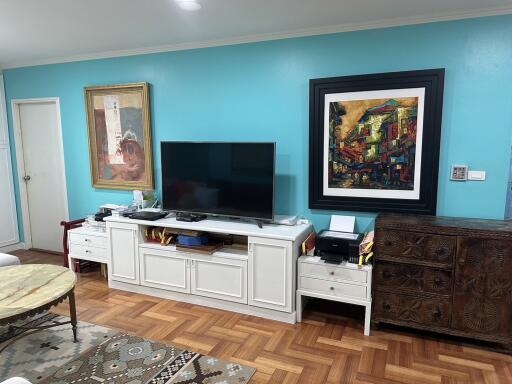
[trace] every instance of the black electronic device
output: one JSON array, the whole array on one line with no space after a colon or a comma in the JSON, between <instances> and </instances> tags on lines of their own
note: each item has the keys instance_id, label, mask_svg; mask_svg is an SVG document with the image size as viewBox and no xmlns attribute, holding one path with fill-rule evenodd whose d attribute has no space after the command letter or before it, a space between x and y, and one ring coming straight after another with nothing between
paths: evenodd
<instances>
[{"instance_id":1,"label":"black electronic device","mask_svg":"<svg viewBox=\"0 0 512 384\"><path fill-rule=\"evenodd\" d=\"M110 216L111 216L111 210L106 210L108 211L100 212L99 212L94 215L95 221L103 221L104 218Z\"/></svg>"},{"instance_id":2,"label":"black electronic device","mask_svg":"<svg viewBox=\"0 0 512 384\"><path fill-rule=\"evenodd\" d=\"M178 221L191 222L196 222L201 221L206 219L208 217L205 215L199 214L195 214L179 212L177 213L176 214L176 220Z\"/></svg>"},{"instance_id":3,"label":"black electronic device","mask_svg":"<svg viewBox=\"0 0 512 384\"><path fill-rule=\"evenodd\" d=\"M130 214L128 217L132 219L153 221L164 218L167 216L168 212L166 211L160 211L156 212L152 211L137 211L137 212Z\"/></svg>"},{"instance_id":4,"label":"black electronic device","mask_svg":"<svg viewBox=\"0 0 512 384\"><path fill-rule=\"evenodd\" d=\"M364 237L363 234L353 233L349 233L326 230L323 230L317 235L315 243L315 254L328 263L338 264L344 261L355 263L359 263L359 246Z\"/></svg>"},{"instance_id":5,"label":"black electronic device","mask_svg":"<svg viewBox=\"0 0 512 384\"><path fill-rule=\"evenodd\" d=\"M162 198L163 208L177 213L247 218L265 221L273 221L274 211L275 143L259 143L255 142L237 143L213 142L161 142Z\"/></svg>"}]
</instances>

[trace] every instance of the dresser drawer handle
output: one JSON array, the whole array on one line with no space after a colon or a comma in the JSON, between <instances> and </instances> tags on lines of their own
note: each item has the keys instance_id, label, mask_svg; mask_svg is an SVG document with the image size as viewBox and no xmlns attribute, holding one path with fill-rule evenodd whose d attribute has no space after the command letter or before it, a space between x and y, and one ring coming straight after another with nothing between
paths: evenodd
<instances>
[{"instance_id":1,"label":"dresser drawer handle","mask_svg":"<svg viewBox=\"0 0 512 384\"><path fill-rule=\"evenodd\" d=\"M332 271L328 274L333 275L336 273L333 271Z\"/></svg>"},{"instance_id":2,"label":"dresser drawer handle","mask_svg":"<svg viewBox=\"0 0 512 384\"><path fill-rule=\"evenodd\" d=\"M331 286L330 289L332 292L335 288Z\"/></svg>"},{"instance_id":3,"label":"dresser drawer handle","mask_svg":"<svg viewBox=\"0 0 512 384\"><path fill-rule=\"evenodd\" d=\"M91 251L89 250L84 251L87 253L91 253Z\"/></svg>"},{"instance_id":4,"label":"dresser drawer handle","mask_svg":"<svg viewBox=\"0 0 512 384\"><path fill-rule=\"evenodd\" d=\"M85 238L84 241L86 242L90 242L91 240L87 238Z\"/></svg>"}]
</instances>

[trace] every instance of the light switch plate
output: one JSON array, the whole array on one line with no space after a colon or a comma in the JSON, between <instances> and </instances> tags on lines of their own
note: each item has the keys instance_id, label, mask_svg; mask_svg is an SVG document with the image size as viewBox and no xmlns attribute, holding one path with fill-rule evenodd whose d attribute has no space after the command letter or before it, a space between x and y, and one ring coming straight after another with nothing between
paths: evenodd
<instances>
[{"instance_id":1,"label":"light switch plate","mask_svg":"<svg viewBox=\"0 0 512 384\"><path fill-rule=\"evenodd\" d=\"M484 181L486 178L486 172L484 171L469 171L468 174L468 180L479 181Z\"/></svg>"},{"instance_id":2,"label":"light switch plate","mask_svg":"<svg viewBox=\"0 0 512 384\"><path fill-rule=\"evenodd\" d=\"M452 165L451 170L451 174L450 179L456 181L466 181L468 178L468 166L466 165Z\"/></svg>"}]
</instances>

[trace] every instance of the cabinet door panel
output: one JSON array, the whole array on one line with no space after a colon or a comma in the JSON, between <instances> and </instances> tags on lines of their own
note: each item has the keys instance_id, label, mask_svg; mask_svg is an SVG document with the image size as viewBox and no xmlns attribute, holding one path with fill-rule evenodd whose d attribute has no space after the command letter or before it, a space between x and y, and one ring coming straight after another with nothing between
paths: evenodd
<instances>
[{"instance_id":1,"label":"cabinet door panel","mask_svg":"<svg viewBox=\"0 0 512 384\"><path fill-rule=\"evenodd\" d=\"M189 274L189 261L187 256L171 250L158 250L140 247L141 267L141 285L169 290L186 293L190 293Z\"/></svg>"},{"instance_id":2,"label":"cabinet door panel","mask_svg":"<svg viewBox=\"0 0 512 384\"><path fill-rule=\"evenodd\" d=\"M292 273L292 242L272 239L254 238L249 238L249 304L255 306L288 312L292 311L291 283Z\"/></svg>"},{"instance_id":3,"label":"cabinet door panel","mask_svg":"<svg viewBox=\"0 0 512 384\"><path fill-rule=\"evenodd\" d=\"M109 273L112 280L114 280L136 284L140 284L139 274L137 240L137 226L133 225L117 223L113 225L107 224L108 255L110 263Z\"/></svg>"},{"instance_id":4,"label":"cabinet door panel","mask_svg":"<svg viewBox=\"0 0 512 384\"><path fill-rule=\"evenodd\" d=\"M501 336L511 336L512 300L512 241L460 237L458 245L459 251L456 264L453 305L452 328L468 332Z\"/></svg>"},{"instance_id":5,"label":"cabinet door panel","mask_svg":"<svg viewBox=\"0 0 512 384\"><path fill-rule=\"evenodd\" d=\"M191 262L191 279L192 293L198 295L247 304L247 262L240 260L231 260L217 257L193 255Z\"/></svg>"}]
</instances>

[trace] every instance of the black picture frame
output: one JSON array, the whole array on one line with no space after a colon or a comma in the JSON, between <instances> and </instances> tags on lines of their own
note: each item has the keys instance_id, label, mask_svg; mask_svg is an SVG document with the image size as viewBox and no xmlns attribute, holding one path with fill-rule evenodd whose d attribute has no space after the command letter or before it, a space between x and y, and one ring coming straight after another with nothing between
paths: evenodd
<instances>
[{"instance_id":1,"label":"black picture frame","mask_svg":"<svg viewBox=\"0 0 512 384\"><path fill-rule=\"evenodd\" d=\"M309 209L375 212L390 212L435 215L437 207L437 197L443 98L445 68L360 75L314 79L310 80L310 127L309 142L310 146L309 157ZM423 138L421 154L421 174L418 199L380 198L336 196L325 195L323 187L324 163L324 123L325 95L350 92L378 91L408 89L409 88L425 88L423 123Z\"/></svg>"}]
</instances>

